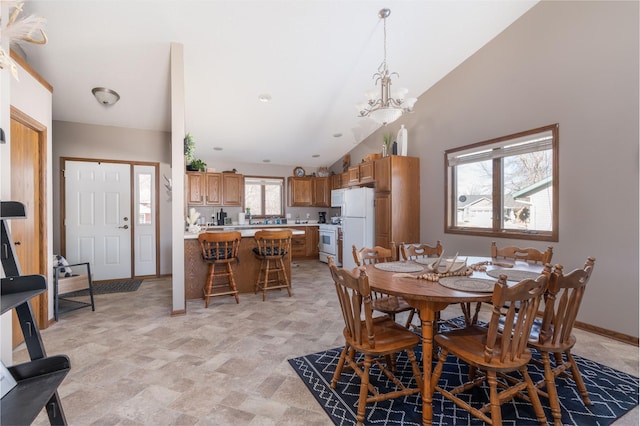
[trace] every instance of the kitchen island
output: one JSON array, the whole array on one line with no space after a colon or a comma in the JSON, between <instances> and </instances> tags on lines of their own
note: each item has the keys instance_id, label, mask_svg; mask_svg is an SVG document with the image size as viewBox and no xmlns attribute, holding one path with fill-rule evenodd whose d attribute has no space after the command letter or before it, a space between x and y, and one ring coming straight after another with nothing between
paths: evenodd
<instances>
[{"instance_id":1,"label":"kitchen island","mask_svg":"<svg viewBox=\"0 0 640 426\"><path fill-rule=\"evenodd\" d=\"M233 265L236 286L239 293L253 293L262 262L254 256L253 250L256 246L254 236L257 231L262 230L292 229L293 236L305 235L305 230L299 228L305 225L296 224L294 228L283 225L271 225L236 226L214 227L205 232L228 231L241 231L242 238L239 250L239 263ZM198 240L198 234L192 233L186 233L184 242L185 246L185 296L187 300L203 298L203 287L207 279L208 265L202 259L200 246ZM284 259L287 278L291 281L291 252ZM310 226L318 226L310 224Z\"/></svg>"}]
</instances>

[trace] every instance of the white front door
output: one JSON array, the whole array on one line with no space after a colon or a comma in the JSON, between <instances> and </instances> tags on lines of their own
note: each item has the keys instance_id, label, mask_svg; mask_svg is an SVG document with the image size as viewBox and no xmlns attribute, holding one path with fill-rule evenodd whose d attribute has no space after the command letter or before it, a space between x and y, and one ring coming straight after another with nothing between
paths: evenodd
<instances>
[{"instance_id":1,"label":"white front door","mask_svg":"<svg viewBox=\"0 0 640 426\"><path fill-rule=\"evenodd\" d=\"M131 166L127 164L100 162L65 161L65 198L66 258L71 263L91 261L91 268L95 280L119 279L132 277L131 233L132 229L130 192L131 186Z\"/></svg>"}]
</instances>

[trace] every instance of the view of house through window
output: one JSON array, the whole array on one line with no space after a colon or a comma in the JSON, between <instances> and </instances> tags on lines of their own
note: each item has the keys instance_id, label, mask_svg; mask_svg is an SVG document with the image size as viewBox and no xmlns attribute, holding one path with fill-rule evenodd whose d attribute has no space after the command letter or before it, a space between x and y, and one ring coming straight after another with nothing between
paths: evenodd
<instances>
[{"instance_id":1,"label":"view of house through window","mask_svg":"<svg viewBox=\"0 0 640 426\"><path fill-rule=\"evenodd\" d=\"M447 201L446 206L447 232L502 236L557 241L557 158L558 124L446 151L445 158L447 173Z\"/></svg>"},{"instance_id":2,"label":"view of house through window","mask_svg":"<svg viewBox=\"0 0 640 426\"><path fill-rule=\"evenodd\" d=\"M139 200L138 210L138 224L151 224L152 217L151 212L152 187L151 182L152 177L151 174L145 173L140 173L138 176Z\"/></svg>"},{"instance_id":3,"label":"view of house through window","mask_svg":"<svg viewBox=\"0 0 640 426\"><path fill-rule=\"evenodd\" d=\"M272 177L257 177L245 176L244 180L245 196L245 208L249 208L252 216L284 216L284 198L283 194L284 182L284 178Z\"/></svg>"}]
</instances>

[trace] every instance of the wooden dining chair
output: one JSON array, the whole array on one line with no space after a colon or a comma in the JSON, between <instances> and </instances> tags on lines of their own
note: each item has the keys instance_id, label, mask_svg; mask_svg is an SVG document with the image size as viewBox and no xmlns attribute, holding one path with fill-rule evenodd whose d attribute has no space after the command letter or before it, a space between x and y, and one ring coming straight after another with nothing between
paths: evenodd
<instances>
[{"instance_id":1,"label":"wooden dining chair","mask_svg":"<svg viewBox=\"0 0 640 426\"><path fill-rule=\"evenodd\" d=\"M434 246L426 244L410 244L402 243L400 246L400 253L403 260L413 260L418 258L437 257L441 255L443 251L443 247L439 239Z\"/></svg>"},{"instance_id":2,"label":"wooden dining chair","mask_svg":"<svg viewBox=\"0 0 640 426\"><path fill-rule=\"evenodd\" d=\"M550 263L553 255L553 249L550 245L544 252L534 248L519 248L515 246L509 246L498 249L496 242L492 240L491 247L491 257L493 261L498 261L501 259L525 261L529 263L533 263L546 264ZM471 303L461 303L461 308L467 325L477 323L478 316L481 308L482 303L478 302L475 307L475 311L471 313Z\"/></svg>"},{"instance_id":3,"label":"wooden dining chair","mask_svg":"<svg viewBox=\"0 0 640 426\"><path fill-rule=\"evenodd\" d=\"M331 388L336 388L345 366L353 370L360 380L360 387L357 411L357 425L365 424L366 404L420 393L423 384L421 372L415 356L414 348L420 343L420 337L395 322L388 316L373 318L370 287L367 275L363 268L357 270L354 276L351 271L336 267L333 257L329 256L329 268L334 282L345 324L343 332L345 343L331 382ZM395 354L406 350L416 384L416 387L408 387L402 384L393 373L390 363ZM376 365L381 371L380 376L395 389L385 389L370 380L370 369ZM364 360L360 362L355 361L358 353L364 355ZM380 393L383 389L389 392Z\"/></svg>"},{"instance_id":4,"label":"wooden dining chair","mask_svg":"<svg viewBox=\"0 0 640 426\"><path fill-rule=\"evenodd\" d=\"M382 312L388 315L394 320L396 315L403 312L410 312L406 327L410 326L413 317L414 309L401 297L388 295L372 291L372 308L376 311ZM367 264L373 264L386 262L390 262L395 260L396 247L394 242L391 242L391 248L386 248L378 246L371 248L364 247L359 250L353 244L352 250L354 261L358 267Z\"/></svg>"},{"instance_id":5,"label":"wooden dining chair","mask_svg":"<svg viewBox=\"0 0 640 426\"><path fill-rule=\"evenodd\" d=\"M484 422L494 425L502 425L501 405L526 390L539 424L547 425L546 419L535 385L528 373L527 366L532 356L527 343L540 300L547 287L550 268L546 268L545 272L535 280L527 279L509 287L505 275L501 275L494 288L492 299L493 312L488 329L477 325L470 325L464 328L441 332L435 336L435 343L441 347L441 352L432 377L431 388ZM448 354L452 354L470 366L469 381L447 390L438 383ZM474 407L457 395L468 390L486 381L490 385L489 402L484 404L479 408ZM519 371L522 378L515 383L502 379L497 382L502 373ZM498 328L500 316L504 317L504 331L499 333ZM516 312L516 303L521 307ZM451 380L446 383L452 385Z\"/></svg>"},{"instance_id":6,"label":"wooden dining chair","mask_svg":"<svg viewBox=\"0 0 640 426\"><path fill-rule=\"evenodd\" d=\"M537 339L529 341L529 346L536 349L540 352L544 369L544 379L537 383L537 387L540 393L548 397L555 425L562 426L560 405L554 379L560 375L573 379L585 405L591 405L588 393L580 372L571 352L576 342L576 338L571 334L587 284L594 268L595 258L589 257L583 268L575 270L564 276L562 265L556 265L551 275L547 291L545 295L545 307L540 332ZM553 368L552 365L551 354L553 354ZM541 391L546 386L547 392ZM571 372L570 376L567 371Z\"/></svg>"},{"instance_id":7,"label":"wooden dining chair","mask_svg":"<svg viewBox=\"0 0 640 426\"><path fill-rule=\"evenodd\" d=\"M198 234L198 239L201 249L201 255L204 262L208 264L208 270L207 279L203 287L203 294L205 301L205 308L208 308L210 297L230 295L234 296L236 303L239 303L238 291L236 285L232 265L238 263L238 252L241 240L241 233L237 231L229 231L227 232L206 232Z\"/></svg>"}]
</instances>

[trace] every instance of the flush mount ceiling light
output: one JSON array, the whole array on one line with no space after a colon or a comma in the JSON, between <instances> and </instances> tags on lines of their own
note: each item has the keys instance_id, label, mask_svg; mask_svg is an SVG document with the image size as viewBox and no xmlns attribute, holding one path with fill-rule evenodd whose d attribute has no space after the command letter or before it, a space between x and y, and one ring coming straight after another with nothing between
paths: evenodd
<instances>
[{"instance_id":1,"label":"flush mount ceiling light","mask_svg":"<svg viewBox=\"0 0 640 426\"><path fill-rule=\"evenodd\" d=\"M397 72L389 72L387 64L386 33L386 20L390 13L390 9L385 8L378 11L378 18L383 19L384 31L384 55L383 60L379 67L377 72L373 75L376 87L380 81L380 89L373 89L366 93L368 101L357 106L360 117L368 117L381 124L385 125L394 121L400 117L405 112L412 112L414 104L418 100L415 98L404 98L409 91L404 88L399 88L392 92L391 87L392 83L391 79L393 75L400 76Z\"/></svg>"},{"instance_id":2,"label":"flush mount ceiling light","mask_svg":"<svg viewBox=\"0 0 640 426\"><path fill-rule=\"evenodd\" d=\"M106 106L110 106L116 103L120 98L119 94L113 90L101 87L96 87L91 90L93 94L99 103Z\"/></svg>"}]
</instances>

